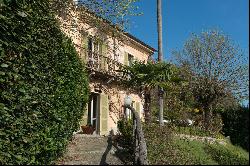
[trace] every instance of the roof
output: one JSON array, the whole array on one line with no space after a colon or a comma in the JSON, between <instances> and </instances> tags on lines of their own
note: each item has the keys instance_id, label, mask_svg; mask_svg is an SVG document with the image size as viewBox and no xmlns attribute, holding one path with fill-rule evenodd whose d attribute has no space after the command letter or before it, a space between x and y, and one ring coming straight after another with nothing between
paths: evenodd
<instances>
[{"instance_id":1,"label":"roof","mask_svg":"<svg viewBox=\"0 0 250 166\"><path fill-rule=\"evenodd\" d=\"M126 32L124 34L129 37L141 44L149 49L153 52L156 52L157 50L145 43L131 34Z\"/></svg>"}]
</instances>

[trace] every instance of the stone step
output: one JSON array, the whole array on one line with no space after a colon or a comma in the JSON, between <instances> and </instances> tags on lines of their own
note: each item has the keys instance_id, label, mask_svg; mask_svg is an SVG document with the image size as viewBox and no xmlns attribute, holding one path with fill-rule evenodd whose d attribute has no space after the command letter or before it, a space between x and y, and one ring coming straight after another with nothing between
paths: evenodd
<instances>
[{"instance_id":1,"label":"stone step","mask_svg":"<svg viewBox=\"0 0 250 166\"><path fill-rule=\"evenodd\" d=\"M106 153L85 153L83 154L74 153L66 155L65 155L62 160L59 161L55 164L60 165L80 165L78 164L87 165L108 165L106 164L113 165L123 165L123 162L115 156L109 153L105 154Z\"/></svg>"},{"instance_id":2,"label":"stone step","mask_svg":"<svg viewBox=\"0 0 250 166\"><path fill-rule=\"evenodd\" d=\"M88 136L81 134L76 134L68 145L66 150L64 154L55 164L58 165L107 165L124 165L124 164L119 157L115 154L116 150L112 145L112 144L111 140L107 137L93 136Z\"/></svg>"}]
</instances>

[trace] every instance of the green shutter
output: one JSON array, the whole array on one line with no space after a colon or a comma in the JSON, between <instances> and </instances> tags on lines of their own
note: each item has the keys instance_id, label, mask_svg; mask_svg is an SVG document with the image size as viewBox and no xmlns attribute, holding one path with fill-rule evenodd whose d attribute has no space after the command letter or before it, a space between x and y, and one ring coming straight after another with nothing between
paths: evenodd
<instances>
[{"instance_id":1,"label":"green shutter","mask_svg":"<svg viewBox=\"0 0 250 166\"><path fill-rule=\"evenodd\" d=\"M102 46L102 55L107 57L107 46L103 41Z\"/></svg>"},{"instance_id":2,"label":"green shutter","mask_svg":"<svg viewBox=\"0 0 250 166\"><path fill-rule=\"evenodd\" d=\"M136 108L135 109L139 115L140 118L140 103L138 102L136 102Z\"/></svg>"},{"instance_id":3,"label":"green shutter","mask_svg":"<svg viewBox=\"0 0 250 166\"><path fill-rule=\"evenodd\" d=\"M101 63L101 69L105 71L107 71L107 58L104 57L107 57L107 45L104 43L102 43L101 50L102 50Z\"/></svg>"},{"instance_id":4,"label":"green shutter","mask_svg":"<svg viewBox=\"0 0 250 166\"><path fill-rule=\"evenodd\" d=\"M100 97L100 135L108 135L108 121L109 111L108 96L104 94L101 94Z\"/></svg>"},{"instance_id":5,"label":"green shutter","mask_svg":"<svg viewBox=\"0 0 250 166\"><path fill-rule=\"evenodd\" d=\"M82 46L81 53L81 57L84 61L85 63L86 61L87 55L86 57L87 53L88 43L88 39L87 35L82 35Z\"/></svg>"},{"instance_id":6,"label":"green shutter","mask_svg":"<svg viewBox=\"0 0 250 166\"><path fill-rule=\"evenodd\" d=\"M128 53L126 51L124 54L124 65L128 65Z\"/></svg>"}]
</instances>

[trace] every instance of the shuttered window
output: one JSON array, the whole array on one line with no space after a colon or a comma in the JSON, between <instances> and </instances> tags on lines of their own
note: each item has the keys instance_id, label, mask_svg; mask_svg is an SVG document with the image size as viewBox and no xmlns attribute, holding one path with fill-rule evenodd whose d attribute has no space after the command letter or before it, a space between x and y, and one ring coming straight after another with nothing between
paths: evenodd
<instances>
[{"instance_id":1,"label":"shuttered window","mask_svg":"<svg viewBox=\"0 0 250 166\"><path fill-rule=\"evenodd\" d=\"M106 43L102 42L101 45L101 69L105 71L109 70L108 69L107 60L106 56L107 58L107 47Z\"/></svg>"},{"instance_id":2,"label":"shuttered window","mask_svg":"<svg viewBox=\"0 0 250 166\"><path fill-rule=\"evenodd\" d=\"M128 53L126 51L124 54L124 65L128 65Z\"/></svg>"},{"instance_id":3,"label":"shuttered window","mask_svg":"<svg viewBox=\"0 0 250 166\"><path fill-rule=\"evenodd\" d=\"M81 57L84 61L85 63L87 59L86 60L87 56L87 52L88 44L88 39L87 34L83 34L85 35L82 35L82 39L81 52Z\"/></svg>"}]
</instances>

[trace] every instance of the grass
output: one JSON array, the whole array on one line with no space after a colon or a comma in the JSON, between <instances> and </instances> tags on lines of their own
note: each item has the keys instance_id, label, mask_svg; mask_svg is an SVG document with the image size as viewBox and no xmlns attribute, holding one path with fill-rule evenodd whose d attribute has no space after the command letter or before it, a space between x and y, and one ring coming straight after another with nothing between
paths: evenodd
<instances>
[{"instance_id":1,"label":"grass","mask_svg":"<svg viewBox=\"0 0 250 166\"><path fill-rule=\"evenodd\" d=\"M159 129L158 127L149 127L145 126L144 132L148 149L148 155L149 163L153 165L157 165L161 164L166 165L223 165L249 165L249 153L241 148L233 145L228 141L226 145L216 144L210 144L196 140L192 140L182 139L177 136L174 136L174 134L169 128L165 127L166 128L165 132L163 128Z\"/></svg>"},{"instance_id":2,"label":"grass","mask_svg":"<svg viewBox=\"0 0 250 166\"><path fill-rule=\"evenodd\" d=\"M179 163L182 164L193 164L210 165L218 165L218 163L212 159L212 157L207 154L204 150L206 147L207 146L203 143L198 141L194 141L179 139L178 138L173 141L173 144L175 144L175 147L178 148L179 152L183 154L183 156L185 156L189 158L190 159L186 161L189 163Z\"/></svg>"}]
</instances>

